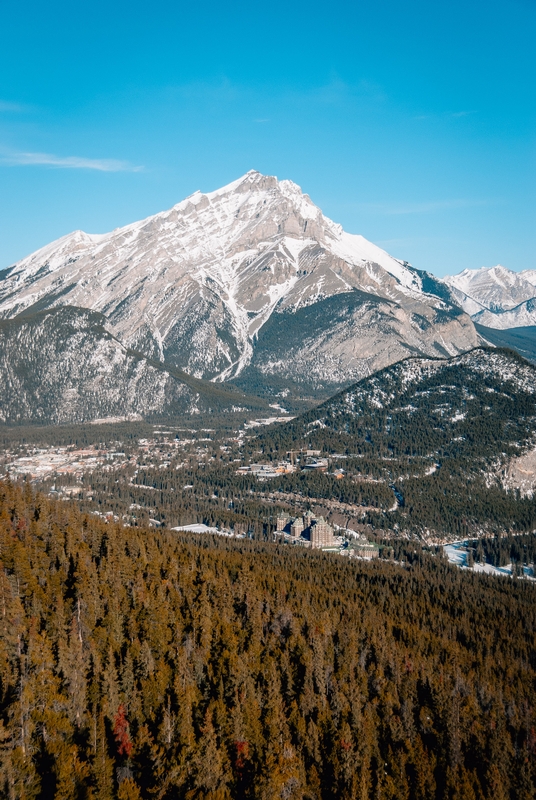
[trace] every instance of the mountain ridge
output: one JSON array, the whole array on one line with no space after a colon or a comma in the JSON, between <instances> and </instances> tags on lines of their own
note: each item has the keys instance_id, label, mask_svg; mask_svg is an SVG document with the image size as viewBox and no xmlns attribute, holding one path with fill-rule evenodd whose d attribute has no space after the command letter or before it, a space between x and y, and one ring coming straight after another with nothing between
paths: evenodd
<instances>
[{"instance_id":1,"label":"mountain ridge","mask_svg":"<svg viewBox=\"0 0 536 800\"><path fill-rule=\"evenodd\" d=\"M255 343L264 325L277 313L291 313L337 295L348 295L356 289L397 305L399 332L383 331L383 352L363 354L376 368L404 353L399 349L392 355L394 337L425 353L446 352L452 355L478 343L475 331L468 319L461 317L435 277L415 269L360 236L346 233L341 226L329 220L296 184L252 171L236 181L210 194L195 193L168 210L105 234L87 234L77 231L50 244L12 266L0 282L0 318L14 317L25 309L72 305L100 312L107 317L107 328L125 345L201 378L224 381L241 375L254 360ZM338 370L349 374L349 380L369 371L370 364L360 364L355 352L347 353L342 346ZM424 333L430 325L438 329L438 337ZM276 369L264 364L261 370L270 375ZM369 328L373 321L366 315L362 325ZM329 319L318 324L329 330Z\"/></svg>"},{"instance_id":2,"label":"mountain ridge","mask_svg":"<svg viewBox=\"0 0 536 800\"><path fill-rule=\"evenodd\" d=\"M469 314L474 322L489 328L503 329L532 326L536 324L536 270L525 270L521 272L515 272L501 265L471 270L467 269L454 276L446 276L442 280L452 293L453 297L464 311Z\"/></svg>"},{"instance_id":3,"label":"mountain ridge","mask_svg":"<svg viewBox=\"0 0 536 800\"><path fill-rule=\"evenodd\" d=\"M264 430L251 445L252 454L260 452L275 462L286 454L314 450L343 470L350 488L372 481L382 502L382 515L362 509L363 520L375 529L402 532L428 540L447 535L452 538L535 530L536 514L536 368L513 350L479 347L451 359L409 358L391 365L339 392L329 400L285 423ZM320 500L339 496L336 478L309 478L307 472L272 482L272 491L296 492Z\"/></svg>"}]
</instances>

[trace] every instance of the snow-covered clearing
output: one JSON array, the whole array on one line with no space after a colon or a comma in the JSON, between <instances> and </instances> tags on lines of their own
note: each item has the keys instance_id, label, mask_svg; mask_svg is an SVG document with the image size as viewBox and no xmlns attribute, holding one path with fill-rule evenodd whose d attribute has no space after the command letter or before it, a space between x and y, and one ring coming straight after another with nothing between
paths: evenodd
<instances>
[{"instance_id":1,"label":"snow-covered clearing","mask_svg":"<svg viewBox=\"0 0 536 800\"><path fill-rule=\"evenodd\" d=\"M444 551L450 563L463 569L467 570L471 570L478 573L485 573L491 575L507 577L512 577L512 565L511 563L501 567L497 567L488 563L482 564L475 562L472 567L468 565L469 546L467 542L463 541L459 542L454 542L443 546ZM523 577L528 580L536 580L534 573L534 564L523 568L524 573Z\"/></svg>"}]
</instances>

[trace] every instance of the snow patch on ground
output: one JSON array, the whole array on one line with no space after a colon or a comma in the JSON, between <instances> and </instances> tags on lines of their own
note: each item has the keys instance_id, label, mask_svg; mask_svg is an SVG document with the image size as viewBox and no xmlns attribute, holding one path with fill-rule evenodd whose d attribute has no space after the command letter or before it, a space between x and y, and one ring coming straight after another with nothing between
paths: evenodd
<instances>
[{"instance_id":1,"label":"snow patch on ground","mask_svg":"<svg viewBox=\"0 0 536 800\"><path fill-rule=\"evenodd\" d=\"M512 577L512 563L501 567L497 567L488 563L484 564L474 563L472 567L468 566L468 557L470 544L464 541L460 542L454 542L443 546L444 551L450 563L461 568L479 573L483 573L491 575L507 577ZM523 578L533 581L536 580L534 573L534 565L523 567Z\"/></svg>"}]
</instances>

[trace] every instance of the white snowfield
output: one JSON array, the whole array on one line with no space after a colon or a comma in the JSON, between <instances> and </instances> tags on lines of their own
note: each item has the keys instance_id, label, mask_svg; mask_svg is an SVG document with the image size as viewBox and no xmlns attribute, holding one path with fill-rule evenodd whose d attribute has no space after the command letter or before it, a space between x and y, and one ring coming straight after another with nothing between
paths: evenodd
<instances>
[{"instance_id":1,"label":"white snowfield","mask_svg":"<svg viewBox=\"0 0 536 800\"><path fill-rule=\"evenodd\" d=\"M443 279L464 311L470 315L474 321L487 327L502 329L536 325L536 270L527 270L520 272L515 272L500 265L492 267L484 267L472 270L467 269L454 276L447 276Z\"/></svg>"},{"instance_id":2,"label":"white snowfield","mask_svg":"<svg viewBox=\"0 0 536 800\"><path fill-rule=\"evenodd\" d=\"M464 541L455 542L442 546L449 562L460 568L497 576L509 577L513 577L513 566L511 563L503 566L495 566L489 563L480 563L474 562L472 566L469 566L468 559L470 549L474 550L475 541L472 540L468 542ZM534 565L523 565L523 575L518 576L530 581L535 581Z\"/></svg>"},{"instance_id":3,"label":"white snowfield","mask_svg":"<svg viewBox=\"0 0 536 800\"><path fill-rule=\"evenodd\" d=\"M205 194L198 191L168 210L105 234L95 235L77 231L50 244L15 264L0 284L0 318L13 317L27 309L71 305L104 313L109 331L126 346L180 367L195 376L222 380L238 375L252 360L256 336L275 311L296 311L328 298L357 289L386 301L379 314L369 310L350 334L343 327L329 345L333 366L313 365L320 375L357 377L405 355L393 342L402 339L412 351L451 356L477 344L475 329L465 316L439 323L438 313L446 308L444 301L423 291L421 274L362 237L344 232L340 225L330 221L296 184L252 171L221 189ZM320 346L304 344L298 358L312 364ZM371 320L379 326L381 314L388 319L387 330L369 341ZM278 370L277 357L265 367Z\"/></svg>"}]
</instances>

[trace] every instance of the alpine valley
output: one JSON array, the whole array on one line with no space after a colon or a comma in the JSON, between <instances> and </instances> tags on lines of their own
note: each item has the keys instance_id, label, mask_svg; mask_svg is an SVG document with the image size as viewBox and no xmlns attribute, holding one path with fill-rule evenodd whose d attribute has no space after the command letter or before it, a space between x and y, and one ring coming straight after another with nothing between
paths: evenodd
<instances>
[{"instance_id":1,"label":"alpine valley","mask_svg":"<svg viewBox=\"0 0 536 800\"><path fill-rule=\"evenodd\" d=\"M0 419L6 423L36 422L51 423L83 422L115 415L151 417L182 412L251 408L280 396L290 408L321 400L352 383L408 356L451 357L473 348L482 341L470 317L460 306L449 285L392 257L361 236L349 234L325 216L296 184L251 171L235 182L208 194L197 192L169 210L101 236L78 231L57 240L0 273L0 397Z\"/></svg>"},{"instance_id":2,"label":"alpine valley","mask_svg":"<svg viewBox=\"0 0 536 800\"><path fill-rule=\"evenodd\" d=\"M254 172L211 194L196 193L167 212L100 236L75 232L29 256L0 274L0 799L34 800L536 800L536 366L501 344L509 337L530 355L531 337L491 323L530 299L530 280L497 270L472 271L440 282L330 221L295 184Z\"/></svg>"}]
</instances>

